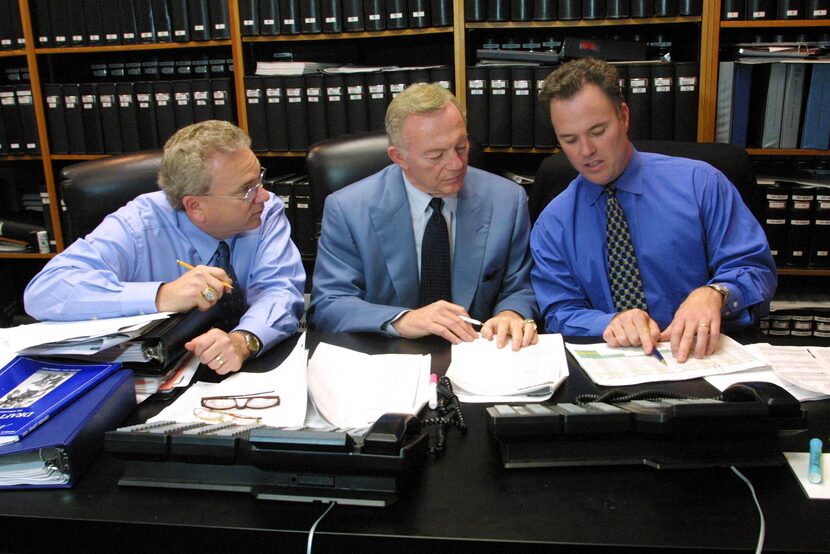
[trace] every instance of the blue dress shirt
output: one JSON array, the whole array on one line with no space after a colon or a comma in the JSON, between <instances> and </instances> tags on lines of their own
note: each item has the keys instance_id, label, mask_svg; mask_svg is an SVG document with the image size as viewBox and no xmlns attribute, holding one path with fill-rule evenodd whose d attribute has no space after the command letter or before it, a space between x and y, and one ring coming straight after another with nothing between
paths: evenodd
<instances>
[{"instance_id":1,"label":"blue dress shirt","mask_svg":"<svg viewBox=\"0 0 830 554\"><path fill-rule=\"evenodd\" d=\"M74 320L132 315L157 312L155 301L158 287L179 277L187 270L177 265L176 260L183 260L194 265L207 264L216 250L219 240L198 229L181 210L172 210L163 192L159 191L140 196L109 216L90 234L76 241L63 252L51 260L28 285L24 294L26 312L40 320ZM290 239L290 230L282 201L270 193L262 214L262 223L257 229L239 234L227 241L231 247L231 262L237 275L237 284L245 291L248 309L236 327L256 334L262 341L264 350L296 332L304 307L303 295L305 275L298 250Z\"/></svg>"},{"instance_id":2,"label":"blue dress shirt","mask_svg":"<svg viewBox=\"0 0 830 554\"><path fill-rule=\"evenodd\" d=\"M676 311L691 291L708 283L723 283L730 290L729 301L723 312L725 328L747 325L753 321L752 308L759 305L766 307L776 288L776 270L763 229L746 207L736 189L721 172L704 162L635 151L626 169L616 182L617 196L626 215L644 284L649 313L662 330L670 324ZM592 183L580 175L545 208L531 232L531 251L535 264L531 274L531 281L545 321L545 330L572 336L600 336L615 314L607 272L606 225L606 197L604 187Z\"/></svg>"}]
</instances>

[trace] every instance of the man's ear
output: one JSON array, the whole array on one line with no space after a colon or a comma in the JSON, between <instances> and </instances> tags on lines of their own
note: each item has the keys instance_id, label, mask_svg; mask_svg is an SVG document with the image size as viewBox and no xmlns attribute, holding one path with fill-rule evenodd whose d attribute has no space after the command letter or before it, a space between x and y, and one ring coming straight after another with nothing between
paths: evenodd
<instances>
[{"instance_id":1,"label":"man's ear","mask_svg":"<svg viewBox=\"0 0 830 554\"><path fill-rule=\"evenodd\" d=\"M392 162L400 166L404 169L408 168L407 167L406 159L400 149L396 146L393 145L388 147L388 155Z\"/></svg>"},{"instance_id":2,"label":"man's ear","mask_svg":"<svg viewBox=\"0 0 830 554\"><path fill-rule=\"evenodd\" d=\"M183 208L187 216L195 223L204 223L206 216L203 203L198 196L190 195L185 195L182 199Z\"/></svg>"}]
</instances>

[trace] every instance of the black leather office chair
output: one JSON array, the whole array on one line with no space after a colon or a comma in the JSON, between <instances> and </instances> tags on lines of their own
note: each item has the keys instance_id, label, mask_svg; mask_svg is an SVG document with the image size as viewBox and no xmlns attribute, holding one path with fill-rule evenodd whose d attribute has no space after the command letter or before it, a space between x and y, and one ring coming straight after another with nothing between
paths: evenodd
<instances>
[{"instance_id":1,"label":"black leather office chair","mask_svg":"<svg viewBox=\"0 0 830 554\"><path fill-rule=\"evenodd\" d=\"M387 155L388 138L384 130L351 134L323 140L311 146L306 157L306 162L312 194L312 201L315 220L321 221L325 199L327 195L361 179L377 172L393 162ZM486 166L481 146L471 140L469 164L482 169Z\"/></svg>"},{"instance_id":2,"label":"black leather office chair","mask_svg":"<svg viewBox=\"0 0 830 554\"><path fill-rule=\"evenodd\" d=\"M64 242L67 246L90 232L108 215L139 195L148 192L159 190L157 180L162 154L162 150L151 150L107 157L78 163L67 166L62 169L60 186L62 198L66 207L67 224L64 230Z\"/></svg>"},{"instance_id":3,"label":"black leather office chair","mask_svg":"<svg viewBox=\"0 0 830 554\"><path fill-rule=\"evenodd\" d=\"M757 186L755 175L745 149L728 143L699 143L644 140L634 142L639 151L656 153L683 157L705 161L721 171L736 187L745 203L756 218L760 218L761 192ZM564 153L559 152L544 159L537 172L529 197L529 206L531 221L535 221L548 203L568 186L577 175Z\"/></svg>"}]
</instances>

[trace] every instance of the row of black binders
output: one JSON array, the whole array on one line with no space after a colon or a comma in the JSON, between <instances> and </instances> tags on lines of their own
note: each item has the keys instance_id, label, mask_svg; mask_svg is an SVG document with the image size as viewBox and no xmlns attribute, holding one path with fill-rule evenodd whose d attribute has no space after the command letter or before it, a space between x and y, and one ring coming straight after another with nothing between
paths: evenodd
<instances>
[{"instance_id":1,"label":"row of black binders","mask_svg":"<svg viewBox=\"0 0 830 554\"><path fill-rule=\"evenodd\" d=\"M212 119L234 121L234 111L229 79L196 79L186 80L121 83L68 83L43 85L51 153L56 154L110 154L160 148L176 130L192 123Z\"/></svg>"},{"instance_id":2,"label":"row of black binders","mask_svg":"<svg viewBox=\"0 0 830 554\"><path fill-rule=\"evenodd\" d=\"M830 187L813 186L784 180L758 178L763 187L764 201L762 220L772 254L778 266L799 267L830 267Z\"/></svg>"},{"instance_id":3,"label":"row of black binders","mask_svg":"<svg viewBox=\"0 0 830 554\"><path fill-rule=\"evenodd\" d=\"M394 30L451 26L453 22L453 0L240 0L239 5L242 34L246 36L262 36Z\"/></svg>"},{"instance_id":4,"label":"row of black binders","mask_svg":"<svg viewBox=\"0 0 830 554\"><path fill-rule=\"evenodd\" d=\"M574 20L665 17L688 16L700 16L702 8L702 0L557 0L502 0L465 0L465 20L469 22L484 22Z\"/></svg>"},{"instance_id":5,"label":"row of black binders","mask_svg":"<svg viewBox=\"0 0 830 554\"><path fill-rule=\"evenodd\" d=\"M30 9L36 44L39 48L96 45L109 45L166 42L180 42L221 40L230 39L230 26L227 0L30 0Z\"/></svg>"},{"instance_id":6,"label":"row of black binders","mask_svg":"<svg viewBox=\"0 0 830 554\"><path fill-rule=\"evenodd\" d=\"M771 312L768 317L760 320L759 325L762 332L771 337L802 337L826 339L830 339L830 311L824 302L824 306L808 308L777 310Z\"/></svg>"},{"instance_id":7,"label":"row of black binders","mask_svg":"<svg viewBox=\"0 0 830 554\"><path fill-rule=\"evenodd\" d=\"M453 91L452 70L447 65L428 68L402 68L372 72L322 73L288 76L250 76L245 78L245 97L249 130L253 151L304 151L320 140L341 135L383 129L386 109L392 98L411 84L418 82L435 82Z\"/></svg>"},{"instance_id":8,"label":"row of black binders","mask_svg":"<svg viewBox=\"0 0 830 554\"><path fill-rule=\"evenodd\" d=\"M733 20L776 20L799 19L825 19L830 17L830 0L723 0L721 6L721 19L726 21Z\"/></svg>"},{"instance_id":9,"label":"row of black binders","mask_svg":"<svg viewBox=\"0 0 830 554\"><path fill-rule=\"evenodd\" d=\"M25 41L19 9L18 0L0 0L0 49L5 50L25 48Z\"/></svg>"},{"instance_id":10,"label":"row of black binders","mask_svg":"<svg viewBox=\"0 0 830 554\"><path fill-rule=\"evenodd\" d=\"M824 116L830 109L830 65L795 59L784 62L753 58L746 58L733 61L719 61L718 90L715 137L716 142L730 142L739 146L776 149L787 148L830 149L830 119Z\"/></svg>"},{"instance_id":11,"label":"row of black binders","mask_svg":"<svg viewBox=\"0 0 830 554\"><path fill-rule=\"evenodd\" d=\"M291 227L291 238L302 255L309 256L316 254L315 222L311 204L311 189L308 174L288 174L268 179L264 183L264 187L282 200L285 205L285 212Z\"/></svg>"},{"instance_id":12,"label":"row of black binders","mask_svg":"<svg viewBox=\"0 0 830 554\"><path fill-rule=\"evenodd\" d=\"M31 86L28 83L24 85L6 85L0 86L0 136L0 154L35 154L40 152Z\"/></svg>"},{"instance_id":13,"label":"row of black binders","mask_svg":"<svg viewBox=\"0 0 830 554\"><path fill-rule=\"evenodd\" d=\"M467 68L467 108L470 133L483 145L492 147L547 148L556 146L548 108L538 101L538 92L545 77L554 69L549 66L478 65ZM621 87L630 110L629 137L634 140L662 140L695 141L697 136L698 80L699 65L695 62L659 63L616 64Z\"/></svg>"}]
</instances>

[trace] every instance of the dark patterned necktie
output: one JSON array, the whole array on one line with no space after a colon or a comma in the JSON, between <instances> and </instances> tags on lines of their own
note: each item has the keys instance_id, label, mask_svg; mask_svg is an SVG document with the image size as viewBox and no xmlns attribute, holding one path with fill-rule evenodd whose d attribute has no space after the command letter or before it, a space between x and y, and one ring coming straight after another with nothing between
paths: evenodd
<instances>
[{"instance_id":1,"label":"dark patterned necktie","mask_svg":"<svg viewBox=\"0 0 830 554\"><path fill-rule=\"evenodd\" d=\"M418 305L424 306L440 300L451 301L451 281L449 235L447 225L442 213L443 200L439 198L434 198L429 202L433 212L425 228L421 248L421 274Z\"/></svg>"},{"instance_id":2,"label":"dark patterned necktie","mask_svg":"<svg viewBox=\"0 0 830 554\"><path fill-rule=\"evenodd\" d=\"M617 312L635 308L647 310L643 284L638 267L630 232L625 215L616 196L617 191L615 185L608 185L605 189L608 195L606 208L607 228L608 273L613 302Z\"/></svg>"},{"instance_id":3,"label":"dark patterned necktie","mask_svg":"<svg viewBox=\"0 0 830 554\"><path fill-rule=\"evenodd\" d=\"M229 246L225 241L221 241L218 246L210 265L224 269L232 281L233 288L230 292L226 289L220 301L217 305L222 314L217 324L218 327L226 331L233 329L238 323L246 308L245 297L244 292L238 282L235 272L231 263Z\"/></svg>"}]
</instances>

